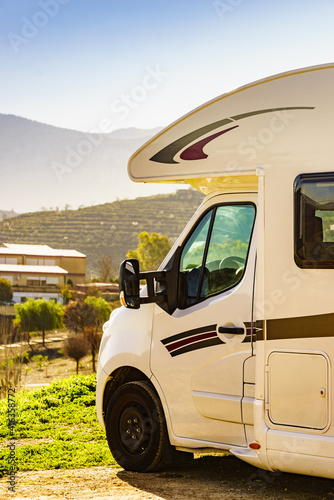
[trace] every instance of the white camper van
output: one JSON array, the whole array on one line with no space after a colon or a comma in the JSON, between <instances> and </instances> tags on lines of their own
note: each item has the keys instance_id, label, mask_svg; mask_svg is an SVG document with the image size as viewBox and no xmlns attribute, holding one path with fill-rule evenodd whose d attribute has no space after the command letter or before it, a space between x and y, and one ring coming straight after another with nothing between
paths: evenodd
<instances>
[{"instance_id":1,"label":"white camper van","mask_svg":"<svg viewBox=\"0 0 334 500\"><path fill-rule=\"evenodd\" d=\"M99 354L96 403L99 421L105 429L111 452L122 467L135 471L153 471L165 463L182 460L195 452L225 450L259 468L334 478L334 98L334 63L289 72L261 80L214 99L169 126L136 152L129 161L129 176L136 182L186 182L207 196L185 228L157 272L141 273L136 260L123 261L120 273L123 307L114 311L105 326ZM146 280L146 286L139 292L139 280Z\"/></svg>"}]
</instances>

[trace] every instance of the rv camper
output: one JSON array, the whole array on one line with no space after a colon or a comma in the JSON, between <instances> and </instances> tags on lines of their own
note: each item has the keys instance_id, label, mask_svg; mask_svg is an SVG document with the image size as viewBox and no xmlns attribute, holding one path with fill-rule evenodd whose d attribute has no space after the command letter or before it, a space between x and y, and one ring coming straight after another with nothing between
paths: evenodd
<instances>
[{"instance_id":1,"label":"rv camper","mask_svg":"<svg viewBox=\"0 0 334 500\"><path fill-rule=\"evenodd\" d=\"M168 127L139 149L129 160L129 177L136 182L164 182L187 183L207 195L157 271L142 273L136 260L125 260L121 266L120 283L123 307L114 311L105 326L99 354L96 404L99 421L105 429L111 452L122 467L135 471L154 471L165 463L181 461L194 453L225 450L258 468L334 478L334 144L333 137L334 98L334 64L329 64L284 73L244 86L204 104ZM141 290L139 284L143 279L147 285Z\"/></svg>"}]
</instances>

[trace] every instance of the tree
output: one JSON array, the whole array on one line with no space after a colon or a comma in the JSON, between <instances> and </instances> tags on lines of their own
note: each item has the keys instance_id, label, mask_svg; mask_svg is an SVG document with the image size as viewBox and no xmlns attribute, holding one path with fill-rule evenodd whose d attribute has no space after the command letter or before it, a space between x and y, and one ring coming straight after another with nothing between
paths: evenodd
<instances>
[{"instance_id":1,"label":"tree","mask_svg":"<svg viewBox=\"0 0 334 500\"><path fill-rule=\"evenodd\" d=\"M65 307L64 316L64 321L66 328L76 333L83 332L84 328L94 323L95 314L93 309L91 308L81 300L72 301Z\"/></svg>"},{"instance_id":2,"label":"tree","mask_svg":"<svg viewBox=\"0 0 334 500\"><path fill-rule=\"evenodd\" d=\"M36 330L42 331L43 341L43 345L45 345L45 332L54 329L63 327L63 319L64 311L63 307L60 303L56 304L53 300L47 301L44 299L36 299L35 302L35 306L37 310L37 326Z\"/></svg>"},{"instance_id":3,"label":"tree","mask_svg":"<svg viewBox=\"0 0 334 500\"><path fill-rule=\"evenodd\" d=\"M109 319L112 309L108 302L101 297L87 296L85 300L84 299L84 304L88 305L94 312L94 323L97 328L102 328L103 324Z\"/></svg>"},{"instance_id":4,"label":"tree","mask_svg":"<svg viewBox=\"0 0 334 500\"><path fill-rule=\"evenodd\" d=\"M37 322L36 313L36 309L34 306L34 299L28 299L25 303L15 304L16 315L15 319L13 323L14 327L16 327L21 331L27 335L27 340L28 344L31 348L33 350L30 344L30 332L36 330L35 326Z\"/></svg>"},{"instance_id":5,"label":"tree","mask_svg":"<svg viewBox=\"0 0 334 500\"><path fill-rule=\"evenodd\" d=\"M7 280L3 278L0 278L0 302L11 302L12 298L13 298L12 287L11 283Z\"/></svg>"},{"instance_id":6,"label":"tree","mask_svg":"<svg viewBox=\"0 0 334 500\"><path fill-rule=\"evenodd\" d=\"M103 283L111 281L113 275L115 271L114 268L112 258L111 256L103 256L99 259L98 264L98 275L100 282L104 282Z\"/></svg>"},{"instance_id":7,"label":"tree","mask_svg":"<svg viewBox=\"0 0 334 500\"><path fill-rule=\"evenodd\" d=\"M87 339L83 336L76 335L69 337L65 340L64 347L64 355L76 361L76 374L78 374L79 368L79 364L80 360L88 354L89 350L89 343Z\"/></svg>"},{"instance_id":8,"label":"tree","mask_svg":"<svg viewBox=\"0 0 334 500\"><path fill-rule=\"evenodd\" d=\"M65 304L68 304L69 300L73 300L73 293L70 285L68 284L63 286L61 290L61 295Z\"/></svg>"},{"instance_id":9,"label":"tree","mask_svg":"<svg viewBox=\"0 0 334 500\"><path fill-rule=\"evenodd\" d=\"M78 332L82 332L89 343L92 357L92 368L94 373L96 370L96 355L98 351L102 334L102 326L109 318L112 308L105 300L100 297L89 296L83 301L70 302L66 307L64 317L65 326L76 333Z\"/></svg>"},{"instance_id":10,"label":"tree","mask_svg":"<svg viewBox=\"0 0 334 500\"><path fill-rule=\"evenodd\" d=\"M136 250L132 251L131 250L127 253L127 257L138 259L141 271L147 271L156 270L164 259L171 247L170 243L167 236L161 236L154 232L150 236L147 232L143 232L138 235L139 244Z\"/></svg>"},{"instance_id":11,"label":"tree","mask_svg":"<svg viewBox=\"0 0 334 500\"><path fill-rule=\"evenodd\" d=\"M84 301L85 304L94 311L94 320L92 325L88 328L84 332L89 342L91 347L92 363L92 369L94 373L96 370L96 357L100 344L102 336L102 327L105 322L109 319L112 308L103 298L99 297L88 296Z\"/></svg>"},{"instance_id":12,"label":"tree","mask_svg":"<svg viewBox=\"0 0 334 500\"><path fill-rule=\"evenodd\" d=\"M27 301L21 304L15 304L16 313L16 317L14 321L14 325L18 326L20 329L28 334L28 345L29 343L29 333L33 331L41 331L43 338L43 344L45 347L45 332L48 330L52 330L56 328L63 328L63 320L64 310L62 304L57 304L53 301L47 301L44 299L28 299Z\"/></svg>"}]
</instances>

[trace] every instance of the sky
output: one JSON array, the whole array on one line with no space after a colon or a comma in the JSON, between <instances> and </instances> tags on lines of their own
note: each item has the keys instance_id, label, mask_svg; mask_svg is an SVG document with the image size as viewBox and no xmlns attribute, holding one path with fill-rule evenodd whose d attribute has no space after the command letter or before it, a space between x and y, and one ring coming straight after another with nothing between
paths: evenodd
<instances>
[{"instance_id":1,"label":"sky","mask_svg":"<svg viewBox=\"0 0 334 500\"><path fill-rule=\"evenodd\" d=\"M17 115L60 127L85 131L99 131L106 132L127 127L150 128L167 125L203 103L237 87L279 72L334 61L334 0L85 0L0 0L0 113Z\"/></svg>"}]
</instances>

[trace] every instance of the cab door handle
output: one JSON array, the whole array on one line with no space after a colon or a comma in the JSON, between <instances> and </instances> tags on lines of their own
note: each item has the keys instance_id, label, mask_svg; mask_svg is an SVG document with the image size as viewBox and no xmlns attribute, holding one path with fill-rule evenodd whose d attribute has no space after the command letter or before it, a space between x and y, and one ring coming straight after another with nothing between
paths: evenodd
<instances>
[{"instance_id":1,"label":"cab door handle","mask_svg":"<svg viewBox=\"0 0 334 500\"><path fill-rule=\"evenodd\" d=\"M218 332L224 334L243 335L244 333L244 328L240 327L230 326L221 326L218 328Z\"/></svg>"}]
</instances>

